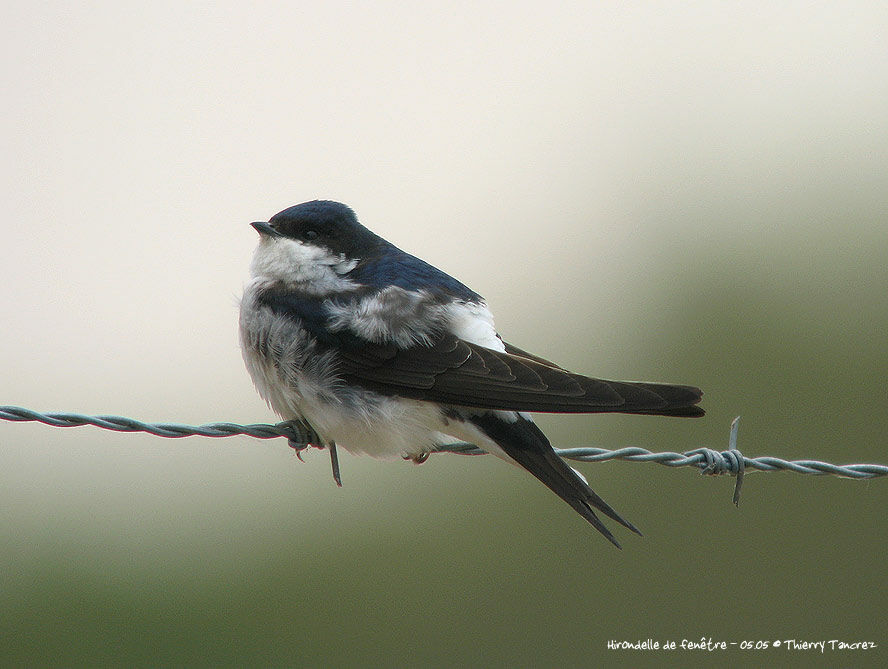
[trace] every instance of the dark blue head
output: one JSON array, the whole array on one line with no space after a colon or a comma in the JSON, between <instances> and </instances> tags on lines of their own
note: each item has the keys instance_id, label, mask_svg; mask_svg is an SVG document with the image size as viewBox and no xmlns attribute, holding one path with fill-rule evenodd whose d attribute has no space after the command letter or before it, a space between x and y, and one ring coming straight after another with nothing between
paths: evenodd
<instances>
[{"instance_id":1,"label":"dark blue head","mask_svg":"<svg viewBox=\"0 0 888 669\"><path fill-rule=\"evenodd\" d=\"M464 300L477 301L482 298L457 280L425 262L401 250L361 225L351 208L335 201L315 200L290 207L273 216L268 223L253 223L254 227L263 235L293 239L305 245L322 248L332 257L343 256L358 263L345 274L352 282L376 288L394 285L410 290L424 290Z\"/></svg>"},{"instance_id":2,"label":"dark blue head","mask_svg":"<svg viewBox=\"0 0 888 669\"><path fill-rule=\"evenodd\" d=\"M327 249L334 255L344 254L346 258L361 258L373 254L380 246L386 244L383 240L359 223L355 214L351 208L339 202L323 200L314 200L287 208L273 216L268 223L278 236L288 237L298 241Z\"/></svg>"}]
</instances>

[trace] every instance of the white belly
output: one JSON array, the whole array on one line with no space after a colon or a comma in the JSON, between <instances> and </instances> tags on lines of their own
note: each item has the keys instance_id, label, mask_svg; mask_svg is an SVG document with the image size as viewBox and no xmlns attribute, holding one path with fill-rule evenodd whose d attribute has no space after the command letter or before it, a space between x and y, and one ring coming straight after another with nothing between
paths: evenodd
<instances>
[{"instance_id":1,"label":"white belly","mask_svg":"<svg viewBox=\"0 0 888 669\"><path fill-rule=\"evenodd\" d=\"M372 398L371 409L356 413L353 407L322 402L317 403L309 396L304 397L301 406L304 416L324 439L334 442L352 454L363 454L382 459L393 459L405 457L415 457L433 450L436 444L446 441L440 432L445 426L440 409L434 404L414 400L376 396Z\"/></svg>"},{"instance_id":2,"label":"white belly","mask_svg":"<svg viewBox=\"0 0 888 669\"><path fill-rule=\"evenodd\" d=\"M326 443L333 442L353 454L364 454L384 459L418 456L433 449L436 444L447 441L440 432L447 427L440 409L436 404L414 400L383 396L371 391L332 389L325 384L323 388L300 374L282 380L280 369L263 357L246 355L248 368L260 395L268 402L269 406L285 420L306 419Z\"/></svg>"}]
</instances>

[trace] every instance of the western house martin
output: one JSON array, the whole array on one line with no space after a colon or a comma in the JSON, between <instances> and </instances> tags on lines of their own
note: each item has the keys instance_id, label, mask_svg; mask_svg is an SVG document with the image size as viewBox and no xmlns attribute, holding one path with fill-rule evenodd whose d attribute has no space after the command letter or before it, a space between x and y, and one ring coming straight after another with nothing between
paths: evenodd
<instances>
[{"instance_id":1,"label":"western house martin","mask_svg":"<svg viewBox=\"0 0 888 669\"><path fill-rule=\"evenodd\" d=\"M618 542L596 514L595 509L640 535L587 485L586 481L560 458L527 412L570 413L620 413L686 417L702 417L701 391L695 387L643 382L608 381L579 375L505 342L495 330L493 317L482 297L453 277L392 245L359 223L353 210L339 202L316 200L286 208L266 222L251 223L260 236L240 308L240 338L244 361L260 395L284 420L301 420L311 426L333 456L337 445L352 453L391 459L401 457L422 463L437 446L460 438L529 471L618 547Z\"/></svg>"}]
</instances>

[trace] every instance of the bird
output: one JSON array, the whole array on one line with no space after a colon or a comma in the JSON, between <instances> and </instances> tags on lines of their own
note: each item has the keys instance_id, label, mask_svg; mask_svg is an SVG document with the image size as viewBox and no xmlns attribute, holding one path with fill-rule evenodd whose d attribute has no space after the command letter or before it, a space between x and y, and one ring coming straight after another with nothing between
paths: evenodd
<instances>
[{"instance_id":1,"label":"bird","mask_svg":"<svg viewBox=\"0 0 888 669\"><path fill-rule=\"evenodd\" d=\"M693 386L643 382L610 381L577 374L506 342L497 331L485 299L449 274L398 248L361 224L352 208L332 200L313 200L285 208L265 222L250 223L260 236L240 303L239 332L243 360L259 394L283 420L307 423L333 458L334 477L340 486L337 445L352 454L422 462L442 444L461 439L524 469L554 492L615 546L621 546L596 511L640 536L641 532L609 506L556 452L530 413L616 413L682 417L702 417L701 391Z\"/></svg>"}]
</instances>

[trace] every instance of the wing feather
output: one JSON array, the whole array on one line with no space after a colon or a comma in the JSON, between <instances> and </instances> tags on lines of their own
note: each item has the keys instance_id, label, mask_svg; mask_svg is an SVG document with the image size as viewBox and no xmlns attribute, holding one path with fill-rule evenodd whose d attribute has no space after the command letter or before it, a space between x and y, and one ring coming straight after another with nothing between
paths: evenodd
<instances>
[{"instance_id":1,"label":"wing feather","mask_svg":"<svg viewBox=\"0 0 888 669\"><path fill-rule=\"evenodd\" d=\"M280 315L290 318L315 337L319 350L335 353L337 372L345 382L369 388L381 393L476 408L513 411L568 413L619 412L687 416L703 416L703 410L696 406L702 395L699 389L686 386L601 380L572 373L551 362L504 342L502 351L471 342L446 329L435 337L424 336L416 343L405 345L401 339L374 342L362 335L360 328L330 328L329 304L370 299L363 292L334 297L297 293L273 285L259 294L259 303ZM414 306L414 301L394 301L388 316L395 321L406 318L398 309L405 304ZM488 324L491 339L496 337L491 320Z\"/></svg>"},{"instance_id":2,"label":"wing feather","mask_svg":"<svg viewBox=\"0 0 888 669\"><path fill-rule=\"evenodd\" d=\"M348 381L380 392L477 408L539 412L591 413L606 412L647 413L694 416L703 414L703 410L695 406L703 394L697 388L662 384L609 381L574 374L555 365L507 345L507 349L517 353L497 351L465 341L451 334L445 334L429 345L417 345L407 348L369 344L353 350L340 350L338 371Z\"/></svg>"}]
</instances>

